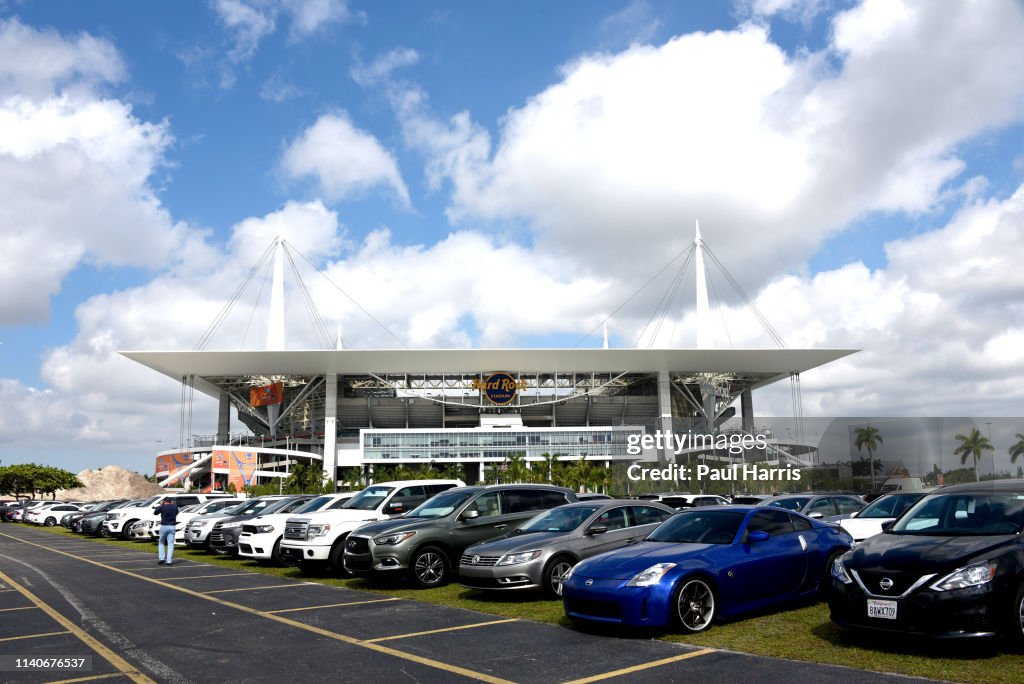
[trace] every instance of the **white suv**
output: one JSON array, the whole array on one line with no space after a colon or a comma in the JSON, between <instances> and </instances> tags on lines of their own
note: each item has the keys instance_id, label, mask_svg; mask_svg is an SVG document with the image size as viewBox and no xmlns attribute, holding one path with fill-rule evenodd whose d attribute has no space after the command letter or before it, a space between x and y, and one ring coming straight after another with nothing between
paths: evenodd
<instances>
[{"instance_id":1,"label":"white suv","mask_svg":"<svg viewBox=\"0 0 1024 684\"><path fill-rule=\"evenodd\" d=\"M354 496L354 491L345 493L327 494L312 499L299 508L290 513L271 514L258 516L251 521L243 523L238 544L238 556L248 558L281 561L280 546L286 522L289 518L302 514L337 509Z\"/></svg>"},{"instance_id":2,"label":"white suv","mask_svg":"<svg viewBox=\"0 0 1024 684\"><path fill-rule=\"evenodd\" d=\"M210 551L209 535L216 523L237 515L243 515L255 509L262 509L280 500L289 498L289 495L269 495L265 496L249 499L216 512L195 517L185 523L184 530L185 543L191 548L200 548Z\"/></svg>"},{"instance_id":3,"label":"white suv","mask_svg":"<svg viewBox=\"0 0 1024 684\"><path fill-rule=\"evenodd\" d=\"M140 520L150 520L153 515L153 508L166 498L173 500L179 508L220 498L230 498L229 494L163 494L152 497L140 505L116 509L107 514L102 524L107 536L120 536L127 539L132 526Z\"/></svg>"},{"instance_id":4,"label":"white suv","mask_svg":"<svg viewBox=\"0 0 1024 684\"><path fill-rule=\"evenodd\" d=\"M348 533L367 522L389 519L403 515L435 495L453 487L466 486L461 480L409 480L378 483L369 486L345 502L341 507L287 518L280 547L281 559L302 567L327 562L334 571L343 572L344 543Z\"/></svg>"}]
</instances>

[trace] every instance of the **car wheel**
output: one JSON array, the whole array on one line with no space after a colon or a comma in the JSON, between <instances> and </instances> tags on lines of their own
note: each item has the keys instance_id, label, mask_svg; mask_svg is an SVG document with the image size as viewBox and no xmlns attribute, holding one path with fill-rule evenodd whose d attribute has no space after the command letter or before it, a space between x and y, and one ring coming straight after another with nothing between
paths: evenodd
<instances>
[{"instance_id":1,"label":"car wheel","mask_svg":"<svg viewBox=\"0 0 1024 684\"><path fill-rule=\"evenodd\" d=\"M551 596L555 598L561 598L562 592L563 579L567 572L573 567L574 563L572 559L566 556L561 556L550 560L544 570L544 590Z\"/></svg>"},{"instance_id":2,"label":"car wheel","mask_svg":"<svg viewBox=\"0 0 1024 684\"><path fill-rule=\"evenodd\" d=\"M49 517L45 519L43 524L48 527L56 525L56 521L54 517Z\"/></svg>"},{"instance_id":3,"label":"car wheel","mask_svg":"<svg viewBox=\"0 0 1024 684\"><path fill-rule=\"evenodd\" d=\"M428 546L419 550L413 555L410 565L411 576L415 584L421 588L429 588L443 585L448 580L449 564L446 554L436 547Z\"/></svg>"},{"instance_id":4,"label":"car wheel","mask_svg":"<svg viewBox=\"0 0 1024 684\"><path fill-rule=\"evenodd\" d=\"M1024 583L1017 590L1012 606L1013 610L1010 623L1011 631L1011 639L1017 652L1024 652Z\"/></svg>"},{"instance_id":5,"label":"car wheel","mask_svg":"<svg viewBox=\"0 0 1024 684\"><path fill-rule=\"evenodd\" d=\"M137 521L135 520L131 520L126 522L122 528L121 534L121 538L125 540L131 540L131 529Z\"/></svg>"},{"instance_id":6,"label":"car wheel","mask_svg":"<svg viewBox=\"0 0 1024 684\"><path fill-rule=\"evenodd\" d=\"M275 543L272 550L271 555L271 561L275 563L280 565L284 565L284 561L281 555L280 547L282 538L278 538Z\"/></svg>"},{"instance_id":7,"label":"car wheel","mask_svg":"<svg viewBox=\"0 0 1024 684\"><path fill-rule=\"evenodd\" d=\"M675 594L676 617L684 630L692 633L704 631L710 627L716 614L716 598L713 590L707 581L701 578L682 579L680 587Z\"/></svg>"},{"instance_id":8,"label":"car wheel","mask_svg":"<svg viewBox=\"0 0 1024 684\"><path fill-rule=\"evenodd\" d=\"M347 535L343 535L333 544L330 552L328 561L330 569L344 577L351 577L352 575L344 566L344 552Z\"/></svg>"},{"instance_id":9,"label":"car wheel","mask_svg":"<svg viewBox=\"0 0 1024 684\"><path fill-rule=\"evenodd\" d=\"M831 586L831 571L835 561L845 553L843 549L838 549L829 554L825 563L819 585L819 594L823 597L827 596Z\"/></svg>"}]
</instances>

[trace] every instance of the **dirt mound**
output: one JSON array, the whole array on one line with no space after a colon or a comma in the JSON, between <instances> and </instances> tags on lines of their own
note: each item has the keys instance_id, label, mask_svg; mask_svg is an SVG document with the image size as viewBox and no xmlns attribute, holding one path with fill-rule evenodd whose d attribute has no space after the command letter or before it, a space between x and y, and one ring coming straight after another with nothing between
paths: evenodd
<instances>
[{"instance_id":1,"label":"dirt mound","mask_svg":"<svg viewBox=\"0 0 1024 684\"><path fill-rule=\"evenodd\" d=\"M147 480L139 474L116 466L108 466L95 470L84 470L76 475L85 486L81 488L57 491L56 498L66 500L96 501L114 499L136 499L147 498L164 492L160 486Z\"/></svg>"}]
</instances>

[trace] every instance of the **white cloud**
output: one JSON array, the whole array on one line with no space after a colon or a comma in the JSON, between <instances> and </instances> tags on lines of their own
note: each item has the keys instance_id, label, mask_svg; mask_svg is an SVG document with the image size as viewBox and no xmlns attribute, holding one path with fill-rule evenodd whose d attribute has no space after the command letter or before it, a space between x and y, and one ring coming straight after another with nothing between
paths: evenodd
<instances>
[{"instance_id":1,"label":"white cloud","mask_svg":"<svg viewBox=\"0 0 1024 684\"><path fill-rule=\"evenodd\" d=\"M281 161L282 170L292 178L314 176L317 180L322 194L332 200L339 200L365 192L379 185L390 187L404 205L409 206L409 195L393 155L385 149L374 136L355 127L345 112L322 116L289 145Z\"/></svg>"},{"instance_id":2,"label":"white cloud","mask_svg":"<svg viewBox=\"0 0 1024 684\"><path fill-rule=\"evenodd\" d=\"M358 60L355 66L350 70L350 74L354 81L364 86L372 85L389 79L395 70L416 64L420 58L419 52L409 48L396 48L379 56L371 63L367 65Z\"/></svg>"},{"instance_id":3,"label":"white cloud","mask_svg":"<svg viewBox=\"0 0 1024 684\"><path fill-rule=\"evenodd\" d=\"M255 53L262 39L276 31L275 13L271 7L264 8L265 3L252 3L241 0L216 0L214 7L217 16L232 35L233 45L228 54L230 61L241 62L250 59Z\"/></svg>"},{"instance_id":4,"label":"white cloud","mask_svg":"<svg viewBox=\"0 0 1024 684\"><path fill-rule=\"evenodd\" d=\"M12 21L0 24L0 48L48 58L48 66L31 72L12 65L12 61L0 61L0 74L18 73L9 83L18 91L0 95L0 286L6 295L0 300L0 325L46 321L50 297L59 291L63 279L81 263L157 267L173 256L175 248L187 240L187 230L173 222L150 186L150 177L164 162L164 153L172 140L166 123L148 123L135 118L129 105L96 93L105 78L121 78L121 62L112 45L84 34L67 40L50 31L38 31Z\"/></svg>"},{"instance_id":5,"label":"white cloud","mask_svg":"<svg viewBox=\"0 0 1024 684\"><path fill-rule=\"evenodd\" d=\"M345 0L283 0L283 6L285 10L291 16L290 37L293 41L301 39L318 31L332 24L342 24L364 19L364 14L351 12Z\"/></svg>"},{"instance_id":6,"label":"white cloud","mask_svg":"<svg viewBox=\"0 0 1024 684\"><path fill-rule=\"evenodd\" d=\"M621 10L603 19L598 26L598 32L604 41L612 45L627 45L635 43L645 43L651 41L661 26L661 21L656 17L653 7L645 0L633 0Z\"/></svg>"},{"instance_id":7,"label":"white cloud","mask_svg":"<svg viewBox=\"0 0 1024 684\"><path fill-rule=\"evenodd\" d=\"M562 79L506 114L496 140L465 111L444 122L433 115L423 90L394 83L391 96L407 142L428 154L428 178L436 186L449 181L452 194L450 213L454 221L525 222L540 247L589 261L595 269L648 267L677 252L692 236L689 227L699 217L708 240L752 292L778 272L800 270L825 239L871 211L926 213L939 207L964 168L957 145L991 130L1022 119L1024 56L1024 9L1017 3L943 6L933 2L869 2L836 16L832 43L823 53L788 55L772 42L764 26L744 25L735 30L683 35L658 46L637 45L620 53L587 55L565 66Z\"/></svg>"}]
</instances>

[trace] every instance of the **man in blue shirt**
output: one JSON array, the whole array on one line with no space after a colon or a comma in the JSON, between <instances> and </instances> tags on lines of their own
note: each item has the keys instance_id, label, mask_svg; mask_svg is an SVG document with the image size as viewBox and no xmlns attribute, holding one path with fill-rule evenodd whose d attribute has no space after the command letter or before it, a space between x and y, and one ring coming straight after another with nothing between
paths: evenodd
<instances>
[{"instance_id":1,"label":"man in blue shirt","mask_svg":"<svg viewBox=\"0 0 1024 684\"><path fill-rule=\"evenodd\" d=\"M161 504L154 508L154 514L159 515L160 519L158 546L158 564L172 565L175 535L176 521L179 510L173 499L167 496Z\"/></svg>"}]
</instances>

